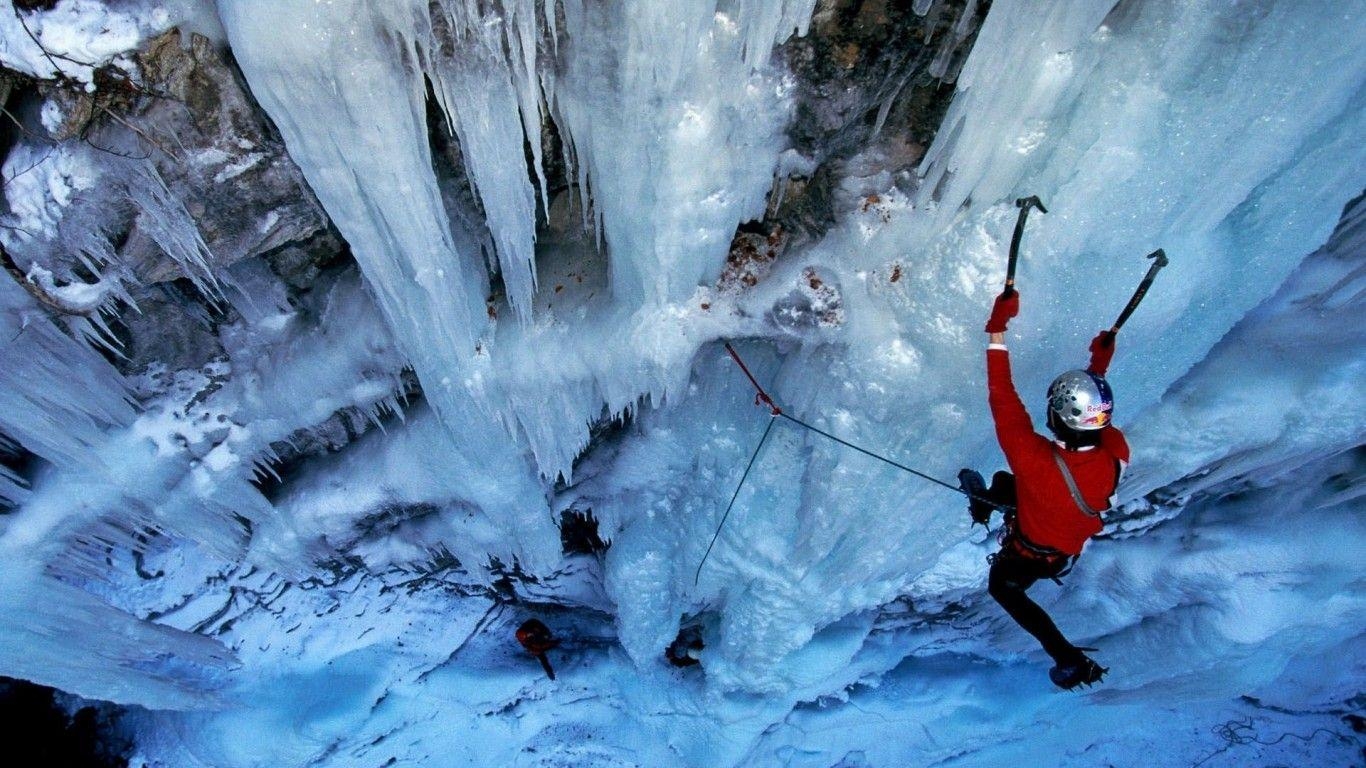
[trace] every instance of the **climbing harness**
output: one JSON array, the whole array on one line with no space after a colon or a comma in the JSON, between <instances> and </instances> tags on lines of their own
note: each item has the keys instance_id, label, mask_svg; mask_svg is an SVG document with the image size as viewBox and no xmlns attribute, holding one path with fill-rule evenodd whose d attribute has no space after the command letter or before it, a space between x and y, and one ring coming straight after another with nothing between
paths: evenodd
<instances>
[{"instance_id":1,"label":"climbing harness","mask_svg":"<svg viewBox=\"0 0 1366 768\"><path fill-rule=\"evenodd\" d=\"M1048 567L1056 567L1064 563L1060 570L1047 577L1061 586L1061 578L1072 571L1080 555L1071 555L1055 548L1037 544L1026 538L1020 530L1018 520L1015 515L1008 514L1002 527L997 534L997 540L1000 548L997 552L987 555L987 562L993 566L999 558L1011 556L1042 563Z\"/></svg>"}]
</instances>

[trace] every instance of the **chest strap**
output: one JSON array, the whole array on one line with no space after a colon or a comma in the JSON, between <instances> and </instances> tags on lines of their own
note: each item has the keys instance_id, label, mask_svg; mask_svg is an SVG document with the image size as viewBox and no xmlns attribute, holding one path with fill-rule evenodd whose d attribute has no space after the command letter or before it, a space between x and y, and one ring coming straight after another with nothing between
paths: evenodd
<instances>
[{"instance_id":1,"label":"chest strap","mask_svg":"<svg viewBox=\"0 0 1366 768\"><path fill-rule=\"evenodd\" d=\"M1095 510L1089 506L1082 496L1066 463L1058 448L1053 446L1053 456L1068 489L1075 503L1083 513L1091 517L1099 518L1103 510Z\"/></svg>"}]
</instances>

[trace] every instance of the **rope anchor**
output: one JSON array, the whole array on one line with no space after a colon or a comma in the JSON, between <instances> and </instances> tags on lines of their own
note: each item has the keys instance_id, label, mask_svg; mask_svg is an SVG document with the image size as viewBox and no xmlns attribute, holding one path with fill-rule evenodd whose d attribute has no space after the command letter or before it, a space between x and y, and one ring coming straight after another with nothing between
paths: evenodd
<instances>
[{"instance_id":1,"label":"rope anchor","mask_svg":"<svg viewBox=\"0 0 1366 768\"><path fill-rule=\"evenodd\" d=\"M725 342L725 348L749 380L756 391L755 405L765 405L770 408L773 416L783 415L782 411L765 391L752 374L748 368L729 342Z\"/></svg>"}]
</instances>

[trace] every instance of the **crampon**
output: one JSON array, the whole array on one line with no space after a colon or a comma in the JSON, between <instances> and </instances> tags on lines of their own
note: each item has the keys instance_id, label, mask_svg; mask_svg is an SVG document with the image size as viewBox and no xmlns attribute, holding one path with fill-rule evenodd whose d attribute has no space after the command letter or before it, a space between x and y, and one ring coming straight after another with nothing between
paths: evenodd
<instances>
[{"instance_id":1,"label":"crampon","mask_svg":"<svg viewBox=\"0 0 1366 768\"><path fill-rule=\"evenodd\" d=\"M1058 664L1052 667L1049 671L1050 680L1058 687L1065 690L1074 690L1084 685L1090 687L1096 683L1102 682L1105 674L1110 670L1098 664L1083 653L1079 653L1079 658L1066 664Z\"/></svg>"}]
</instances>

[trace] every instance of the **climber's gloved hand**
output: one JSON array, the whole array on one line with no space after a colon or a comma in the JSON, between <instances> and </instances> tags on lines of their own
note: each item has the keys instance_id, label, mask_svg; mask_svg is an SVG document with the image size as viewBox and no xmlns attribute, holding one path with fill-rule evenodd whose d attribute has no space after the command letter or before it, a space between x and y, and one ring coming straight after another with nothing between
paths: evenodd
<instances>
[{"instance_id":1,"label":"climber's gloved hand","mask_svg":"<svg viewBox=\"0 0 1366 768\"><path fill-rule=\"evenodd\" d=\"M1103 330L1091 341L1089 349L1091 356L1088 370L1099 376L1105 376L1114 354L1116 333L1111 330Z\"/></svg>"},{"instance_id":2,"label":"climber's gloved hand","mask_svg":"<svg viewBox=\"0 0 1366 768\"><path fill-rule=\"evenodd\" d=\"M990 316L985 326L985 332L990 333L1004 333L1007 329L1008 321L1018 315L1019 309L1019 293L1012 288L1008 287L995 299Z\"/></svg>"}]
</instances>

